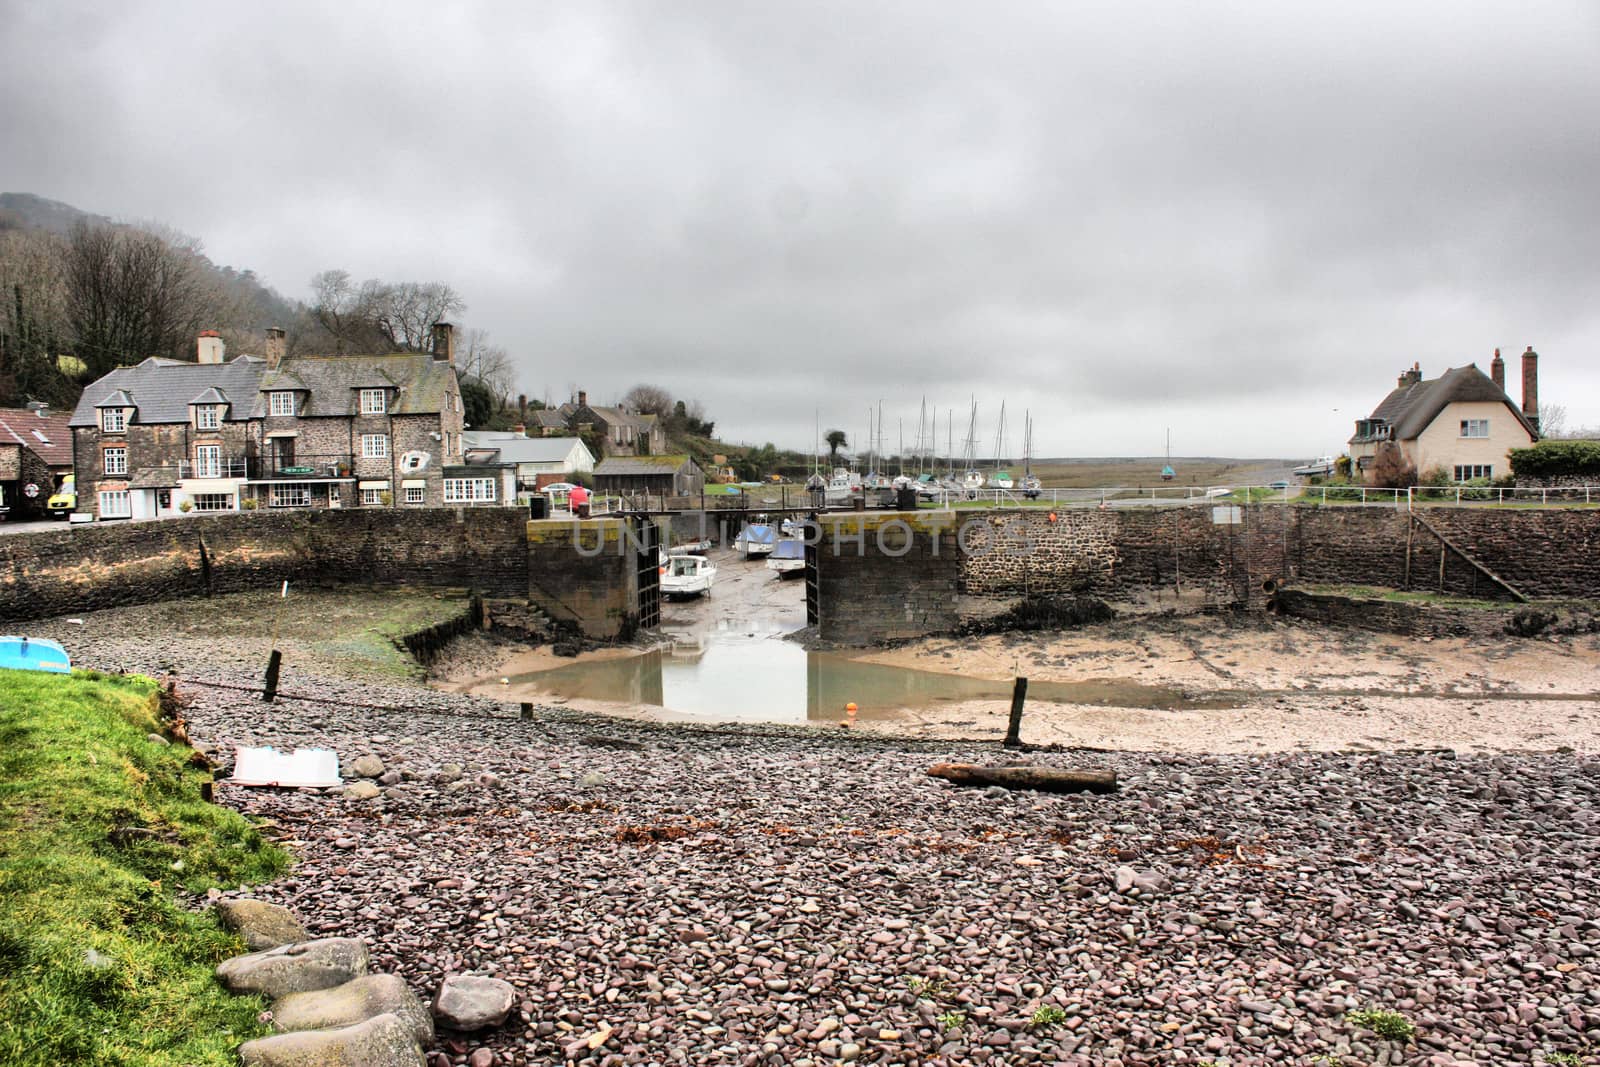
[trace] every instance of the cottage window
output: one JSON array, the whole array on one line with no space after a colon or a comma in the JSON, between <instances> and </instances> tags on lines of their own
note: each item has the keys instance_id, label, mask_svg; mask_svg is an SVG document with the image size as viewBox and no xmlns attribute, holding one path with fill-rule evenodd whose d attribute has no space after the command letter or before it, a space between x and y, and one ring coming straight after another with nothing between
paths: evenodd
<instances>
[{"instance_id":1,"label":"cottage window","mask_svg":"<svg viewBox=\"0 0 1600 1067\"><path fill-rule=\"evenodd\" d=\"M1454 470L1454 480L1459 483L1480 479L1493 479L1493 470L1492 465L1455 465Z\"/></svg>"},{"instance_id":2,"label":"cottage window","mask_svg":"<svg viewBox=\"0 0 1600 1067\"><path fill-rule=\"evenodd\" d=\"M389 458L389 437L385 434L362 434L361 439L362 458L376 459Z\"/></svg>"},{"instance_id":3,"label":"cottage window","mask_svg":"<svg viewBox=\"0 0 1600 1067\"><path fill-rule=\"evenodd\" d=\"M105 475L127 475L127 448L106 448L103 453Z\"/></svg>"},{"instance_id":4,"label":"cottage window","mask_svg":"<svg viewBox=\"0 0 1600 1067\"><path fill-rule=\"evenodd\" d=\"M101 411L101 421L102 431L106 433L123 433L126 429L125 409L117 408L108 408Z\"/></svg>"},{"instance_id":5,"label":"cottage window","mask_svg":"<svg viewBox=\"0 0 1600 1067\"><path fill-rule=\"evenodd\" d=\"M295 394L291 391L274 391L269 394L269 415L274 416L295 416Z\"/></svg>"},{"instance_id":6,"label":"cottage window","mask_svg":"<svg viewBox=\"0 0 1600 1067\"><path fill-rule=\"evenodd\" d=\"M386 413L386 394L382 388L360 389L360 407L362 415L380 415Z\"/></svg>"},{"instance_id":7,"label":"cottage window","mask_svg":"<svg viewBox=\"0 0 1600 1067\"><path fill-rule=\"evenodd\" d=\"M360 490L360 503L364 506L378 506L383 504L382 495L384 491L376 488L365 488Z\"/></svg>"},{"instance_id":8,"label":"cottage window","mask_svg":"<svg viewBox=\"0 0 1600 1067\"><path fill-rule=\"evenodd\" d=\"M220 406L214 405L201 405L196 408L196 429L204 431L214 431L220 428Z\"/></svg>"},{"instance_id":9,"label":"cottage window","mask_svg":"<svg viewBox=\"0 0 1600 1067\"><path fill-rule=\"evenodd\" d=\"M99 509L101 518L131 518L131 510L130 493L125 490L108 490L99 492Z\"/></svg>"},{"instance_id":10,"label":"cottage window","mask_svg":"<svg viewBox=\"0 0 1600 1067\"><path fill-rule=\"evenodd\" d=\"M193 494L190 498L194 512L212 512L231 511L235 510L233 494L209 493Z\"/></svg>"},{"instance_id":11,"label":"cottage window","mask_svg":"<svg viewBox=\"0 0 1600 1067\"><path fill-rule=\"evenodd\" d=\"M418 486L409 486L404 489L404 500L406 504L423 504L425 501L425 488Z\"/></svg>"},{"instance_id":12,"label":"cottage window","mask_svg":"<svg viewBox=\"0 0 1600 1067\"><path fill-rule=\"evenodd\" d=\"M1489 419L1466 419L1460 421L1460 436L1464 438L1487 438L1489 434Z\"/></svg>"},{"instance_id":13,"label":"cottage window","mask_svg":"<svg viewBox=\"0 0 1600 1067\"><path fill-rule=\"evenodd\" d=\"M443 499L445 503L493 502L496 498L495 478L449 478L443 480Z\"/></svg>"},{"instance_id":14,"label":"cottage window","mask_svg":"<svg viewBox=\"0 0 1600 1067\"><path fill-rule=\"evenodd\" d=\"M221 477L221 445L198 445L196 449L195 478L216 478Z\"/></svg>"},{"instance_id":15,"label":"cottage window","mask_svg":"<svg viewBox=\"0 0 1600 1067\"><path fill-rule=\"evenodd\" d=\"M283 484L272 486L269 503L270 507L309 507L311 503L311 490L308 484Z\"/></svg>"}]
</instances>

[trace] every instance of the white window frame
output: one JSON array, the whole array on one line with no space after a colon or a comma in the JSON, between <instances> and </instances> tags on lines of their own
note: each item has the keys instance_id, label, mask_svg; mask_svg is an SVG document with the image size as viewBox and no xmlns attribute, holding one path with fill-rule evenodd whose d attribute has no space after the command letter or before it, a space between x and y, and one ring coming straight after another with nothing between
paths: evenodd
<instances>
[{"instance_id":1,"label":"white window frame","mask_svg":"<svg viewBox=\"0 0 1600 1067\"><path fill-rule=\"evenodd\" d=\"M269 395L269 416L292 416L296 415L295 406L295 395L293 391L271 391Z\"/></svg>"},{"instance_id":2,"label":"white window frame","mask_svg":"<svg viewBox=\"0 0 1600 1067\"><path fill-rule=\"evenodd\" d=\"M495 502L496 498L496 478L448 478L443 480L443 500L445 504Z\"/></svg>"},{"instance_id":3,"label":"white window frame","mask_svg":"<svg viewBox=\"0 0 1600 1067\"><path fill-rule=\"evenodd\" d=\"M100 518L132 518L131 501L131 493L127 490L101 490L98 495Z\"/></svg>"},{"instance_id":4,"label":"white window frame","mask_svg":"<svg viewBox=\"0 0 1600 1067\"><path fill-rule=\"evenodd\" d=\"M385 389L379 388L361 388L360 393L360 410L362 415L382 415L387 413Z\"/></svg>"},{"instance_id":5,"label":"white window frame","mask_svg":"<svg viewBox=\"0 0 1600 1067\"><path fill-rule=\"evenodd\" d=\"M1461 438L1484 439L1489 438L1489 419L1466 419L1460 420L1460 434Z\"/></svg>"},{"instance_id":6,"label":"white window frame","mask_svg":"<svg viewBox=\"0 0 1600 1067\"><path fill-rule=\"evenodd\" d=\"M360 489L360 504L363 506L381 506L383 502L381 498L384 491L386 490L370 488Z\"/></svg>"},{"instance_id":7,"label":"white window frame","mask_svg":"<svg viewBox=\"0 0 1600 1067\"><path fill-rule=\"evenodd\" d=\"M196 445L195 453L194 478L222 478L222 450L220 445L212 444Z\"/></svg>"},{"instance_id":8,"label":"white window frame","mask_svg":"<svg viewBox=\"0 0 1600 1067\"><path fill-rule=\"evenodd\" d=\"M126 415L123 408L107 408L101 410L101 428L104 433L126 433Z\"/></svg>"},{"instance_id":9,"label":"white window frame","mask_svg":"<svg viewBox=\"0 0 1600 1067\"><path fill-rule=\"evenodd\" d=\"M1459 464L1454 467L1455 482L1462 483L1479 479L1490 479L1494 478L1492 465L1482 464Z\"/></svg>"},{"instance_id":10,"label":"white window frame","mask_svg":"<svg viewBox=\"0 0 1600 1067\"><path fill-rule=\"evenodd\" d=\"M361 455L363 459L389 459L389 434L361 434Z\"/></svg>"},{"instance_id":11,"label":"white window frame","mask_svg":"<svg viewBox=\"0 0 1600 1067\"><path fill-rule=\"evenodd\" d=\"M214 431L220 429L221 419L221 406L208 404L196 406L196 429L204 431Z\"/></svg>"},{"instance_id":12,"label":"white window frame","mask_svg":"<svg viewBox=\"0 0 1600 1067\"><path fill-rule=\"evenodd\" d=\"M194 512L229 512L237 510L234 495L226 493L200 493L189 496Z\"/></svg>"},{"instance_id":13,"label":"white window frame","mask_svg":"<svg viewBox=\"0 0 1600 1067\"><path fill-rule=\"evenodd\" d=\"M128 450L125 446L103 449L103 471L106 476L126 476L128 469Z\"/></svg>"},{"instance_id":14,"label":"white window frame","mask_svg":"<svg viewBox=\"0 0 1600 1067\"><path fill-rule=\"evenodd\" d=\"M311 486L306 483L283 483L272 485L269 500L269 508L307 508L311 506Z\"/></svg>"},{"instance_id":15,"label":"white window frame","mask_svg":"<svg viewBox=\"0 0 1600 1067\"><path fill-rule=\"evenodd\" d=\"M423 504L426 502L425 493L425 488L418 486L409 486L404 488L404 502L407 504Z\"/></svg>"}]
</instances>

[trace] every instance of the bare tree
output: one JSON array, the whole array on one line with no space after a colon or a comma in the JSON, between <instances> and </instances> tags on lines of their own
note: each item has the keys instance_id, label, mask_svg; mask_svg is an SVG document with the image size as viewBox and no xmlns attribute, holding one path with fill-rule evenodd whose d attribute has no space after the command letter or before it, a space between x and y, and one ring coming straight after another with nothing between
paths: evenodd
<instances>
[{"instance_id":1,"label":"bare tree","mask_svg":"<svg viewBox=\"0 0 1600 1067\"><path fill-rule=\"evenodd\" d=\"M466 310L465 300L449 285L437 282L413 282L387 283L372 279L356 284L346 270L328 270L315 275L311 281L314 297L314 313L319 324L346 350L368 352L382 350L426 351L431 344L431 328L437 322L454 320Z\"/></svg>"},{"instance_id":2,"label":"bare tree","mask_svg":"<svg viewBox=\"0 0 1600 1067\"><path fill-rule=\"evenodd\" d=\"M1416 467L1408 461L1398 443L1391 441L1385 441L1379 444L1371 466L1370 484L1376 487L1402 489L1416 485L1418 477Z\"/></svg>"},{"instance_id":3,"label":"bare tree","mask_svg":"<svg viewBox=\"0 0 1600 1067\"><path fill-rule=\"evenodd\" d=\"M74 349L95 376L114 367L153 355L184 357L192 352L193 338L212 315L214 294L201 268L208 266L195 243L177 244L158 234L127 226L79 224L69 234L64 265L66 312Z\"/></svg>"},{"instance_id":4,"label":"bare tree","mask_svg":"<svg viewBox=\"0 0 1600 1067\"><path fill-rule=\"evenodd\" d=\"M673 413L673 402L671 396L664 388L651 384L641 383L630 389L624 397L623 402L630 411L642 414L653 414L664 420Z\"/></svg>"},{"instance_id":5,"label":"bare tree","mask_svg":"<svg viewBox=\"0 0 1600 1067\"><path fill-rule=\"evenodd\" d=\"M1541 437L1554 439L1566 436L1567 410L1565 405L1546 403L1539 403L1537 415L1539 433Z\"/></svg>"},{"instance_id":6,"label":"bare tree","mask_svg":"<svg viewBox=\"0 0 1600 1067\"><path fill-rule=\"evenodd\" d=\"M484 384L494 397L497 409L509 408L512 393L515 387L515 367L506 349L490 341L488 331L480 328L470 328L459 332L456 347L456 364L459 375L476 379Z\"/></svg>"}]
</instances>

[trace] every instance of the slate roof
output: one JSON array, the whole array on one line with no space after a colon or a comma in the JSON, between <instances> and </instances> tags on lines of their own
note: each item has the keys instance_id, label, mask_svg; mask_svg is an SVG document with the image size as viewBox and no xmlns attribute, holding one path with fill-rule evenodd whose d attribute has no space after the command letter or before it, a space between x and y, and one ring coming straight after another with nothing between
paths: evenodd
<instances>
[{"instance_id":1,"label":"slate roof","mask_svg":"<svg viewBox=\"0 0 1600 1067\"><path fill-rule=\"evenodd\" d=\"M575 448L586 448L578 438L563 438L527 437L506 431L467 431L462 434L463 446L468 449L489 448L498 450L501 460L516 463L551 463L564 461Z\"/></svg>"},{"instance_id":2,"label":"slate roof","mask_svg":"<svg viewBox=\"0 0 1600 1067\"><path fill-rule=\"evenodd\" d=\"M230 402L215 386L207 388L204 392L194 398L190 403L194 405L211 405Z\"/></svg>"},{"instance_id":3,"label":"slate roof","mask_svg":"<svg viewBox=\"0 0 1600 1067\"><path fill-rule=\"evenodd\" d=\"M36 454L49 466L71 466L73 462L73 442L69 416L66 412L51 413L42 417L28 409L0 409L0 445L20 444Z\"/></svg>"},{"instance_id":4,"label":"slate roof","mask_svg":"<svg viewBox=\"0 0 1600 1067\"><path fill-rule=\"evenodd\" d=\"M1538 435L1522 412L1506 393L1472 363L1463 367L1448 369L1436 379L1419 381L1393 389L1371 414L1370 419L1381 420L1393 429L1393 440L1408 440L1417 438L1449 404L1455 402L1502 402L1532 436Z\"/></svg>"},{"instance_id":5,"label":"slate roof","mask_svg":"<svg viewBox=\"0 0 1600 1067\"><path fill-rule=\"evenodd\" d=\"M455 376L453 364L435 360L429 353L396 353L382 356L299 356L286 359L277 370L265 372L259 383L260 392L294 390L309 393L298 413L303 417L330 416L348 417L359 414L359 388L383 388L388 390L388 414L436 414L444 410ZM254 418L267 416L266 396L257 396L252 412Z\"/></svg>"},{"instance_id":6,"label":"slate roof","mask_svg":"<svg viewBox=\"0 0 1600 1067\"><path fill-rule=\"evenodd\" d=\"M606 458L597 464L593 472L594 476L619 475L653 475L676 474L693 460L687 455L674 455L672 456L655 456L633 457L623 456Z\"/></svg>"},{"instance_id":7,"label":"slate roof","mask_svg":"<svg viewBox=\"0 0 1600 1067\"><path fill-rule=\"evenodd\" d=\"M550 409L541 409L528 412L528 425L543 428L561 429L567 427L567 418L561 411Z\"/></svg>"},{"instance_id":8,"label":"slate roof","mask_svg":"<svg viewBox=\"0 0 1600 1067\"><path fill-rule=\"evenodd\" d=\"M209 387L217 389L230 405L224 419L229 422L243 421L249 416L266 363L259 356L241 355L221 364L202 364L152 357L134 366L117 368L86 387L69 421L72 427L90 427L98 425L95 409L119 391L127 394L136 410L133 421L137 425L186 423L191 419L190 402Z\"/></svg>"},{"instance_id":9,"label":"slate roof","mask_svg":"<svg viewBox=\"0 0 1600 1067\"><path fill-rule=\"evenodd\" d=\"M130 489L151 489L174 488L178 486L178 468L174 466L159 466L155 467L143 467L136 470L128 484Z\"/></svg>"}]
</instances>

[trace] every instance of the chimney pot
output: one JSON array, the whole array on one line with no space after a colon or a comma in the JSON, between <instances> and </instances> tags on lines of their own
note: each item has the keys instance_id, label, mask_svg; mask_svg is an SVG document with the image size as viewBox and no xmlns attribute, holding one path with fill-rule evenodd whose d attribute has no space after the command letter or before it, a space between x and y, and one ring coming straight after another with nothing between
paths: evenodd
<instances>
[{"instance_id":1,"label":"chimney pot","mask_svg":"<svg viewBox=\"0 0 1600 1067\"><path fill-rule=\"evenodd\" d=\"M1499 348L1495 348L1491 367L1491 378L1498 389L1505 390L1505 365Z\"/></svg>"},{"instance_id":2,"label":"chimney pot","mask_svg":"<svg viewBox=\"0 0 1600 1067\"><path fill-rule=\"evenodd\" d=\"M197 340L197 362L201 364L220 364L224 361L225 345L217 331L213 330L200 331Z\"/></svg>"},{"instance_id":3,"label":"chimney pot","mask_svg":"<svg viewBox=\"0 0 1600 1067\"><path fill-rule=\"evenodd\" d=\"M281 365L286 353L286 335L284 329L277 327L271 327L266 330L265 359L268 369L276 369Z\"/></svg>"},{"instance_id":4,"label":"chimney pot","mask_svg":"<svg viewBox=\"0 0 1600 1067\"><path fill-rule=\"evenodd\" d=\"M437 361L441 361L454 365L455 361L453 325L447 322L437 322L432 325L432 336L433 358Z\"/></svg>"},{"instance_id":5,"label":"chimney pot","mask_svg":"<svg viewBox=\"0 0 1600 1067\"><path fill-rule=\"evenodd\" d=\"M1538 356L1530 345L1522 355L1522 409L1525 417L1537 433L1539 429L1537 368Z\"/></svg>"}]
</instances>

